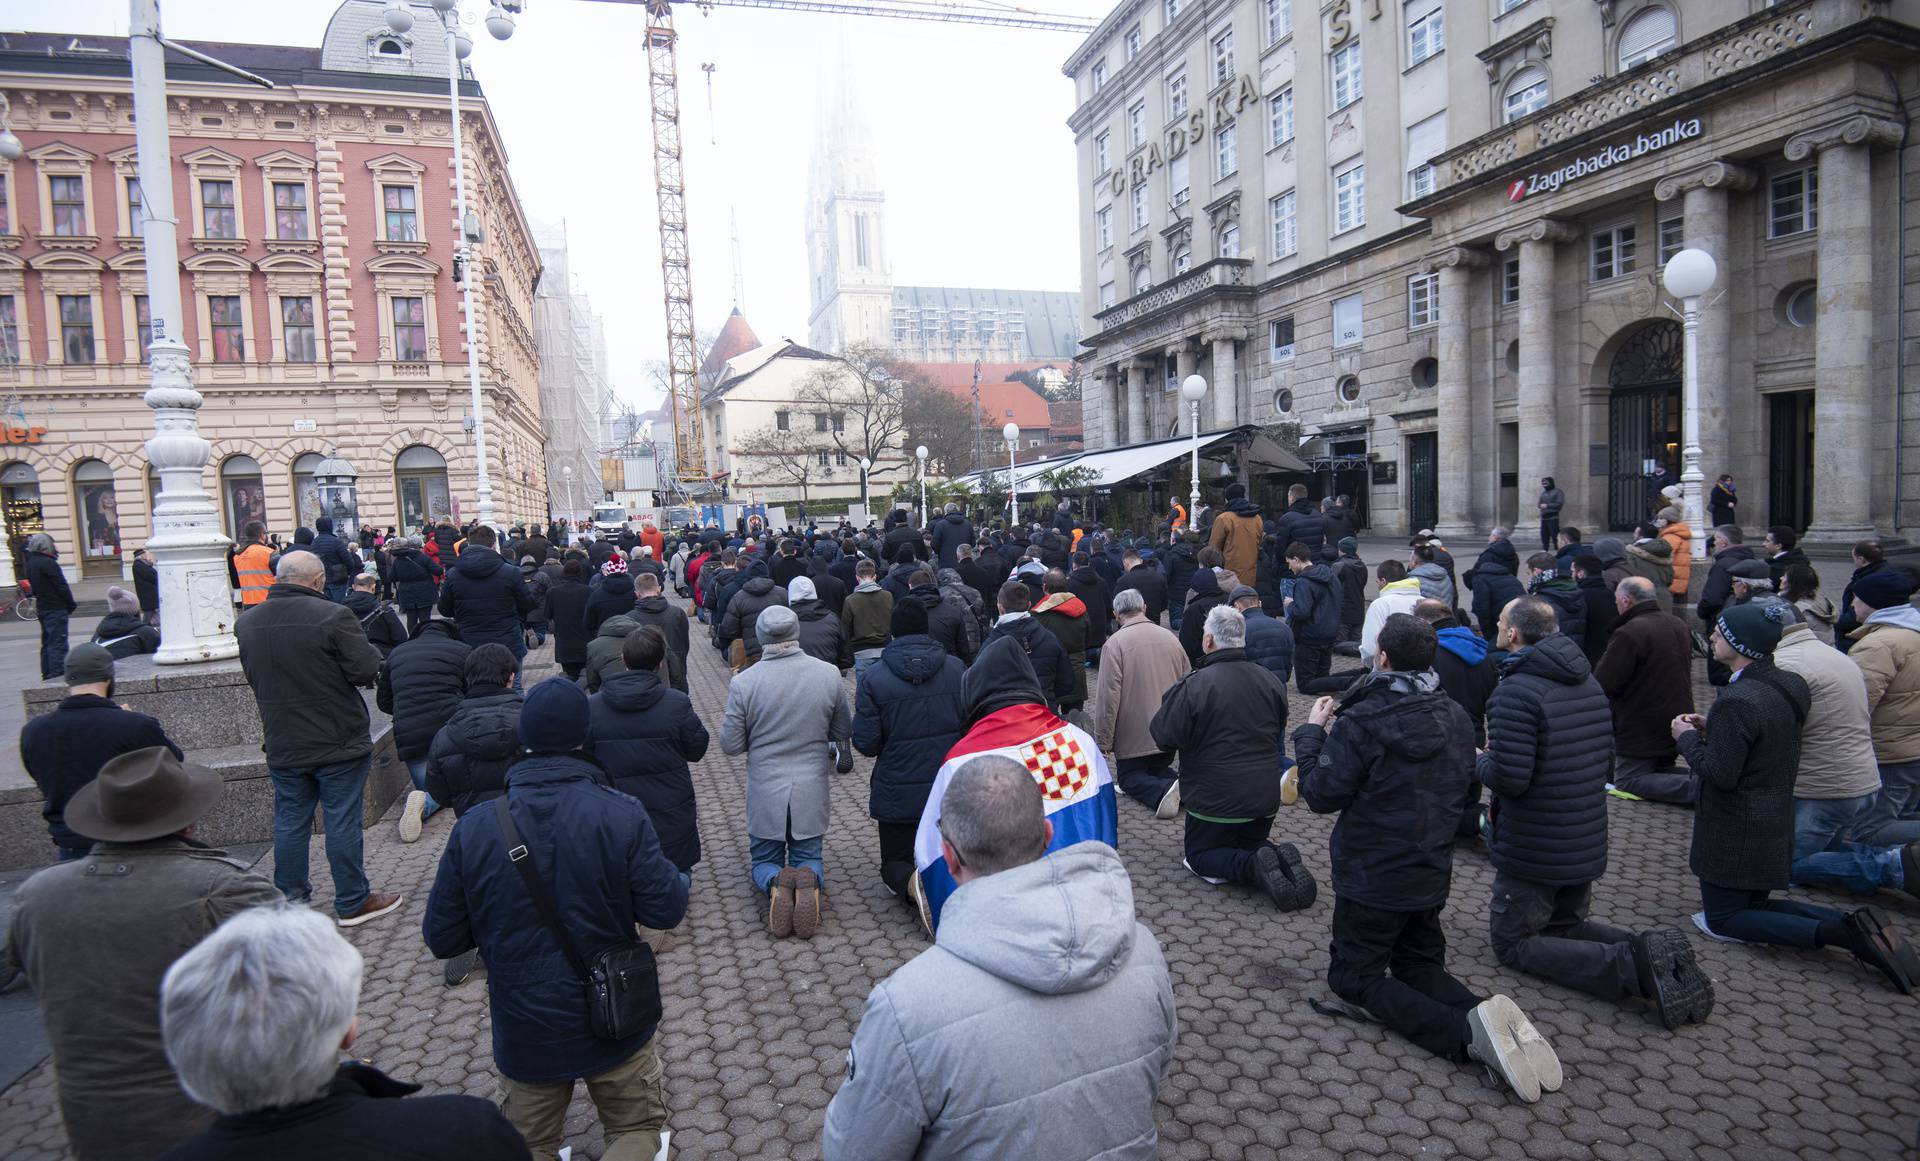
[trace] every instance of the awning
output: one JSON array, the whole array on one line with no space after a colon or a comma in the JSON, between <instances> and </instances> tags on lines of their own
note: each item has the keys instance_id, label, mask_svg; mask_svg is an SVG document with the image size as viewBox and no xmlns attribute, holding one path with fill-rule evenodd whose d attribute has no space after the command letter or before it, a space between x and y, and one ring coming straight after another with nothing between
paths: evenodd
<instances>
[{"instance_id":1,"label":"awning","mask_svg":"<svg viewBox=\"0 0 1920 1161\"><path fill-rule=\"evenodd\" d=\"M1077 488L1110 488L1190 454L1192 439L1181 435L1163 440L1068 455L1021 465L1014 471L1015 489L1024 496L1049 490L1040 477L1060 469L1089 469L1095 474ZM1250 470L1262 472L1309 472L1311 467L1296 454L1257 429L1248 426L1203 433L1200 438L1200 457L1217 462L1228 459L1240 449ZM987 474L995 474L1004 489L1005 468L962 476L956 481L978 487ZM1210 484L1216 481L1211 473L1205 477Z\"/></svg>"}]
</instances>

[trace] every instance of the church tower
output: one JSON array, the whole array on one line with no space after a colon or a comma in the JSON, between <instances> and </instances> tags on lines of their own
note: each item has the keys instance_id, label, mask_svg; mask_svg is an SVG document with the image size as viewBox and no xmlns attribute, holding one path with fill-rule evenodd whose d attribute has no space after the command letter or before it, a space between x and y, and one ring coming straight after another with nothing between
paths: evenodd
<instances>
[{"instance_id":1,"label":"church tower","mask_svg":"<svg viewBox=\"0 0 1920 1161\"><path fill-rule=\"evenodd\" d=\"M856 91L854 60L843 35L830 70L821 74L815 148L810 171L806 230L810 281L809 346L836 354L854 342L888 346L893 289L886 249L883 194L879 180L877 157Z\"/></svg>"}]
</instances>

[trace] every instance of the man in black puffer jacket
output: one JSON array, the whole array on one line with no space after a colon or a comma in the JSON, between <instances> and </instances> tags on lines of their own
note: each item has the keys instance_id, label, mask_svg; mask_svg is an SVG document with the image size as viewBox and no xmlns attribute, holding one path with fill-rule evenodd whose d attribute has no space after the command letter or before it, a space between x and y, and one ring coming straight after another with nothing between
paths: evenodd
<instances>
[{"instance_id":1,"label":"man in black puffer jacket","mask_svg":"<svg viewBox=\"0 0 1920 1161\"><path fill-rule=\"evenodd\" d=\"M936 554L939 568L957 568L959 561L957 550L962 545L971 545L975 538L975 530L962 513L958 504L948 503L942 517L932 522L931 532L932 551Z\"/></svg>"},{"instance_id":2,"label":"man in black puffer jacket","mask_svg":"<svg viewBox=\"0 0 1920 1161\"><path fill-rule=\"evenodd\" d=\"M650 624L629 632L621 648L626 670L608 676L591 702L590 750L610 777L613 787L642 801L660 838L662 852L681 872L689 872L701 857L694 787L688 763L701 761L709 746L709 735L686 694L668 687L657 672L668 653L666 638Z\"/></svg>"},{"instance_id":3,"label":"man in black puffer jacket","mask_svg":"<svg viewBox=\"0 0 1920 1161\"><path fill-rule=\"evenodd\" d=\"M1074 676L1070 670L1070 660L1056 637L1031 616L1032 593L1022 581L1009 581L998 591L999 618L983 642L977 662L986 656L986 645L1002 637L1011 637L1019 644L1031 664L1047 707L1057 713L1063 700L1070 699L1075 689Z\"/></svg>"},{"instance_id":4,"label":"man in black puffer jacket","mask_svg":"<svg viewBox=\"0 0 1920 1161\"><path fill-rule=\"evenodd\" d=\"M1283 555L1292 544L1302 544L1310 550L1318 549L1328 541L1328 524L1318 505L1308 498L1306 486L1295 484L1289 488L1289 507L1281 517L1274 535L1275 551Z\"/></svg>"},{"instance_id":5,"label":"man in black puffer jacket","mask_svg":"<svg viewBox=\"0 0 1920 1161\"><path fill-rule=\"evenodd\" d=\"M414 639L395 647L382 664L376 679L376 705L392 717L392 735L398 757L406 764L414 787L404 805L399 829L403 842L417 841L424 820L442 804L425 792L428 752L435 735L458 708L466 692L465 664L472 649L461 640L455 623L441 618L427 621Z\"/></svg>"},{"instance_id":6,"label":"man in black puffer jacket","mask_svg":"<svg viewBox=\"0 0 1920 1161\"><path fill-rule=\"evenodd\" d=\"M1653 1001L1667 1028L1704 1019L1712 1010L1712 986L1697 966L1684 933L1662 928L1637 935L1588 918L1592 885L1607 869L1607 784L1613 765L1611 709L1578 641L1558 630L1553 605L1536 596L1513 601L1500 616L1496 645L1507 650L1500 681L1487 705L1487 746L1478 759L1478 774L1493 794L1489 855L1496 872L1490 905L1490 937L1495 954L1502 964L1611 1000L1633 995Z\"/></svg>"},{"instance_id":7,"label":"man in black puffer jacket","mask_svg":"<svg viewBox=\"0 0 1920 1161\"><path fill-rule=\"evenodd\" d=\"M315 520L315 536L308 548L321 560L326 569L326 590L328 597L338 603L344 601L353 577L360 572L361 562L334 532L334 523L330 517L322 516Z\"/></svg>"},{"instance_id":8,"label":"man in black puffer jacket","mask_svg":"<svg viewBox=\"0 0 1920 1161\"><path fill-rule=\"evenodd\" d=\"M426 790L433 800L453 809L457 819L474 807L505 794L506 772L520 753L518 726L523 697L512 686L518 674L518 660L502 646L490 643L475 647L465 660L464 673L467 689L463 700L431 742L426 766Z\"/></svg>"},{"instance_id":9,"label":"man in black puffer jacket","mask_svg":"<svg viewBox=\"0 0 1920 1161\"><path fill-rule=\"evenodd\" d=\"M1185 622L1186 606L1193 591L1193 583L1196 572L1201 566L1198 559L1197 536L1188 535L1178 537L1160 556L1166 567L1167 585L1167 602L1171 628L1179 633ZM1195 649L1189 649L1190 656L1195 653ZM1202 619L1206 610L1201 610Z\"/></svg>"},{"instance_id":10,"label":"man in black puffer jacket","mask_svg":"<svg viewBox=\"0 0 1920 1161\"><path fill-rule=\"evenodd\" d=\"M503 559L494 549L495 534L492 528L480 524L469 533L465 547L448 570L437 605L441 615L453 618L460 628L461 638L472 647L494 642L507 648L517 660L527 652L523 632L523 617L532 607L532 601L524 586L520 570Z\"/></svg>"}]
</instances>

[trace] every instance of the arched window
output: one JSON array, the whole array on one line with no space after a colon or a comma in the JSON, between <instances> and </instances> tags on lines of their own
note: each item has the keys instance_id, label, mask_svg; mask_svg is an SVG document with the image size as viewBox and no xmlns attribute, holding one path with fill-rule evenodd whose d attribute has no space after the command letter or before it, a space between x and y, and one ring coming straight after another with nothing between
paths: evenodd
<instances>
[{"instance_id":1,"label":"arched window","mask_svg":"<svg viewBox=\"0 0 1920 1161\"><path fill-rule=\"evenodd\" d=\"M405 55L405 49L397 39L383 38L376 43L376 54L382 56L401 57Z\"/></svg>"},{"instance_id":2,"label":"arched window","mask_svg":"<svg viewBox=\"0 0 1920 1161\"><path fill-rule=\"evenodd\" d=\"M402 528L409 533L417 532L423 525L453 518L445 459L436 451L420 444L403 450L395 459L395 474Z\"/></svg>"},{"instance_id":3,"label":"arched window","mask_svg":"<svg viewBox=\"0 0 1920 1161\"><path fill-rule=\"evenodd\" d=\"M260 464L251 457L243 454L236 454L226 458L220 465L221 495L224 502L228 535L237 541L241 539L249 523L258 522L265 528L268 522Z\"/></svg>"},{"instance_id":4,"label":"arched window","mask_svg":"<svg viewBox=\"0 0 1920 1161\"><path fill-rule=\"evenodd\" d=\"M1663 7L1650 7L1630 18L1622 28L1618 45L1618 63L1621 71L1629 70L1674 48L1677 42L1677 25L1673 11Z\"/></svg>"},{"instance_id":5,"label":"arched window","mask_svg":"<svg viewBox=\"0 0 1920 1161\"><path fill-rule=\"evenodd\" d=\"M1137 295L1151 289L1152 284L1151 280L1150 267L1145 262L1133 267L1131 274L1133 293Z\"/></svg>"},{"instance_id":6,"label":"arched window","mask_svg":"<svg viewBox=\"0 0 1920 1161\"><path fill-rule=\"evenodd\" d=\"M1191 268L1193 261L1193 252L1190 244L1182 242L1174 253L1172 261L1172 269L1175 274L1184 273Z\"/></svg>"},{"instance_id":7,"label":"arched window","mask_svg":"<svg viewBox=\"0 0 1920 1161\"><path fill-rule=\"evenodd\" d=\"M1548 103L1549 95L1548 77L1541 68L1529 66L1515 73L1509 80L1503 92L1503 121L1510 123L1542 108Z\"/></svg>"},{"instance_id":8,"label":"arched window","mask_svg":"<svg viewBox=\"0 0 1920 1161\"><path fill-rule=\"evenodd\" d=\"M17 577L25 562L24 543L28 536L45 531L42 504L37 473L30 464L16 461L0 469L0 505L4 505L5 522L8 535L7 547L11 554Z\"/></svg>"},{"instance_id":9,"label":"arched window","mask_svg":"<svg viewBox=\"0 0 1920 1161\"><path fill-rule=\"evenodd\" d=\"M1219 256L1225 258L1236 258L1240 256L1239 230L1237 223L1230 222L1223 226L1219 234Z\"/></svg>"},{"instance_id":10,"label":"arched window","mask_svg":"<svg viewBox=\"0 0 1920 1161\"><path fill-rule=\"evenodd\" d=\"M292 465L292 476L295 519L298 526L311 527L321 513L318 491L314 476L315 469L326 458L318 453L306 453L297 458Z\"/></svg>"},{"instance_id":11,"label":"arched window","mask_svg":"<svg viewBox=\"0 0 1920 1161\"><path fill-rule=\"evenodd\" d=\"M86 577L120 575L120 530L112 470L105 462L90 458L76 465L73 472L79 540L82 548L82 575Z\"/></svg>"}]
</instances>

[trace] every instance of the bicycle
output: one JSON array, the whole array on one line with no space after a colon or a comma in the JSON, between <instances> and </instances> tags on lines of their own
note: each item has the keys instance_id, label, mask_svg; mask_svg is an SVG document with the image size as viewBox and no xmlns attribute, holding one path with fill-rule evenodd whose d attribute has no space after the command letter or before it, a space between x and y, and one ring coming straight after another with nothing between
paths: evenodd
<instances>
[{"instance_id":1,"label":"bicycle","mask_svg":"<svg viewBox=\"0 0 1920 1161\"><path fill-rule=\"evenodd\" d=\"M17 592L14 598L0 612L0 616L9 611L22 620L34 620L37 616L37 602L33 595L30 582L23 579L18 582Z\"/></svg>"}]
</instances>

